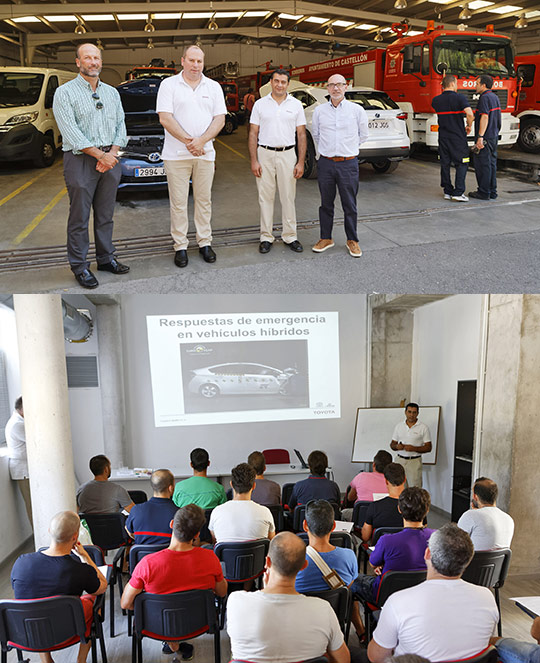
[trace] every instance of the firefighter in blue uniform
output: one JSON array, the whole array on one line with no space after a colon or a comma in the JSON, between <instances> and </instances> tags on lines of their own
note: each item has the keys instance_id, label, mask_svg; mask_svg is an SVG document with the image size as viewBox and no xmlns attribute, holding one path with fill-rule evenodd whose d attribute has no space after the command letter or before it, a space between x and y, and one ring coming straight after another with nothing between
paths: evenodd
<instances>
[{"instance_id":1,"label":"firefighter in blue uniform","mask_svg":"<svg viewBox=\"0 0 540 663\"><path fill-rule=\"evenodd\" d=\"M478 150L474 157L474 165L478 187L477 191L468 193L471 198L486 200L497 198L496 172L497 168L497 145L502 122L500 100L492 90L494 80L489 74L482 74L476 80L476 90L480 95L475 113L475 145Z\"/></svg>"},{"instance_id":2,"label":"firefighter in blue uniform","mask_svg":"<svg viewBox=\"0 0 540 663\"><path fill-rule=\"evenodd\" d=\"M457 92L457 78L451 74L446 74L442 81L443 92L432 99L432 106L438 115L438 139L441 175L441 186L444 191L444 199L462 202L469 200L465 194L465 179L469 162L469 149L467 141L467 135L470 131L474 120L474 116L468 100L466 96ZM450 168L452 164L456 167L455 186L452 184ZM466 127L463 119L466 118Z\"/></svg>"}]
</instances>

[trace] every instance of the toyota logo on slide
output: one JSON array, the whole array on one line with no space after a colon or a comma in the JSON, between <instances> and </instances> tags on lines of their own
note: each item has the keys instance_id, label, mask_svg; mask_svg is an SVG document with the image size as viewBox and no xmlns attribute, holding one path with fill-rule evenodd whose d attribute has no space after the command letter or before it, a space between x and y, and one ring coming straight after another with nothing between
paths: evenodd
<instances>
[{"instance_id":1,"label":"toyota logo on slide","mask_svg":"<svg viewBox=\"0 0 540 663\"><path fill-rule=\"evenodd\" d=\"M160 161L161 160L161 156L159 153L155 152L148 155L148 161L152 162L150 163L155 163Z\"/></svg>"}]
</instances>

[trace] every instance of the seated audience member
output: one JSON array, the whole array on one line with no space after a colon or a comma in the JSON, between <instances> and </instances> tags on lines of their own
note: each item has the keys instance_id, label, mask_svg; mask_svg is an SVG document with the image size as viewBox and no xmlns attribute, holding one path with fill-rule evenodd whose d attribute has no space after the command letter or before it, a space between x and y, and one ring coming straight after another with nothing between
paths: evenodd
<instances>
[{"instance_id":1,"label":"seated audience member","mask_svg":"<svg viewBox=\"0 0 540 663\"><path fill-rule=\"evenodd\" d=\"M81 486L77 492L77 503L80 512L93 514L106 513L113 513L124 510L130 512L134 504L128 493L123 487L108 480L111 474L111 464L108 458L102 454L91 458L89 466L94 478Z\"/></svg>"},{"instance_id":2,"label":"seated audience member","mask_svg":"<svg viewBox=\"0 0 540 663\"><path fill-rule=\"evenodd\" d=\"M190 455L190 464L193 469L193 476L177 483L174 491L173 500L178 507L186 506L188 504L195 504L204 509L209 509L224 503L227 500L224 488L221 484L208 478L207 475L207 469L210 464L208 452L204 449L200 448L195 448Z\"/></svg>"},{"instance_id":3,"label":"seated audience member","mask_svg":"<svg viewBox=\"0 0 540 663\"><path fill-rule=\"evenodd\" d=\"M403 523L402 516L398 508L398 500L405 487L406 478L405 471L401 465L391 462L384 469L385 480L388 492L388 497L375 501L368 506L361 534L363 542L368 542L371 538L374 531L380 527L401 527Z\"/></svg>"},{"instance_id":4,"label":"seated audience member","mask_svg":"<svg viewBox=\"0 0 540 663\"><path fill-rule=\"evenodd\" d=\"M212 589L217 596L224 597L227 592L227 582L224 578L220 562L212 550L194 546L193 542L198 536L205 521L205 514L202 508L192 503L178 509L171 524L172 536L168 548L148 555L141 559L135 568L121 598L121 608L126 609L133 609L134 601L137 595L143 591L155 594L167 594L198 589ZM163 653L180 651L184 660L193 659L193 645L186 642L172 641L164 644Z\"/></svg>"},{"instance_id":5,"label":"seated audience member","mask_svg":"<svg viewBox=\"0 0 540 663\"><path fill-rule=\"evenodd\" d=\"M500 509L496 505L498 490L497 484L489 478L479 477L473 487L473 495L470 509L461 516L458 522L458 526L469 534L472 540L475 550L487 550L505 548L509 549L514 531L514 522L511 516Z\"/></svg>"},{"instance_id":6,"label":"seated audience member","mask_svg":"<svg viewBox=\"0 0 540 663\"><path fill-rule=\"evenodd\" d=\"M373 460L371 472L361 472L355 476L351 482L346 495L346 501L349 503L355 503L359 501L374 501L374 494L386 494L388 493L383 472L386 465L392 462L392 455L387 451L383 450L379 450ZM352 521L353 508L346 508L342 510L342 519L346 521Z\"/></svg>"},{"instance_id":7,"label":"seated audience member","mask_svg":"<svg viewBox=\"0 0 540 663\"><path fill-rule=\"evenodd\" d=\"M430 494L419 486L404 489L398 500L398 508L402 516L404 529L400 532L383 535L378 541L370 556L369 561L375 572L375 576L362 574L358 576L352 587L355 596L368 601L375 601L382 575L388 571L424 570L426 566L424 558L426 548L429 538L435 530L424 527L423 522L429 510L430 504Z\"/></svg>"},{"instance_id":8,"label":"seated audience member","mask_svg":"<svg viewBox=\"0 0 540 663\"><path fill-rule=\"evenodd\" d=\"M537 644L516 640L512 638L507 638L493 637L490 643L496 646L499 660L503 663L540 663L540 617L536 617L533 621L530 632L532 637L536 640Z\"/></svg>"},{"instance_id":9,"label":"seated audience member","mask_svg":"<svg viewBox=\"0 0 540 663\"><path fill-rule=\"evenodd\" d=\"M153 495L148 501L140 504L135 504L131 510L126 523L126 530L136 544L168 545L170 541L172 532L170 525L178 508L171 499L174 489L174 476L169 470L161 469L153 472L150 479Z\"/></svg>"},{"instance_id":10,"label":"seated audience member","mask_svg":"<svg viewBox=\"0 0 540 663\"><path fill-rule=\"evenodd\" d=\"M427 580L419 585L394 593L387 599L367 651L370 663L384 663L392 653L398 655L412 652L431 661L444 661L469 658L479 653L487 647L498 621L499 616L494 597L489 589L468 583L460 578L475 552L469 535L454 524L447 524L431 535L425 554L427 569Z\"/></svg>"},{"instance_id":11,"label":"seated audience member","mask_svg":"<svg viewBox=\"0 0 540 663\"><path fill-rule=\"evenodd\" d=\"M263 538L271 538L275 536L275 529L273 517L269 509L265 506L255 503L250 499L255 485L255 470L246 463L241 463L232 469L232 475L231 486L233 490L233 499L215 508L210 516L209 529L214 542L229 541L245 541Z\"/></svg>"},{"instance_id":12,"label":"seated audience member","mask_svg":"<svg viewBox=\"0 0 540 663\"><path fill-rule=\"evenodd\" d=\"M336 616L330 604L323 599L303 596L295 591L295 579L298 572L306 566L306 547L301 539L290 532L282 532L272 539L267 559L263 590L257 592L235 591L229 597L227 607L227 631L231 640L232 659L257 663L266 663L274 661L302 661L327 654L330 663L349 663L350 655Z\"/></svg>"},{"instance_id":13,"label":"seated audience member","mask_svg":"<svg viewBox=\"0 0 540 663\"><path fill-rule=\"evenodd\" d=\"M268 506L277 505L281 504L281 488L279 484L273 481L264 478L264 473L266 466L264 455L260 451L255 451L250 454L248 458L248 464L256 471L256 484L251 499L256 503Z\"/></svg>"},{"instance_id":14,"label":"seated audience member","mask_svg":"<svg viewBox=\"0 0 540 663\"><path fill-rule=\"evenodd\" d=\"M308 464L311 474L307 479L297 482L294 486L288 505L292 511L296 506L305 504L313 499L322 499L339 504L341 503L341 495L339 487L336 483L325 476L326 470L328 466L328 457L323 451L312 451L308 457Z\"/></svg>"},{"instance_id":15,"label":"seated audience member","mask_svg":"<svg viewBox=\"0 0 540 663\"><path fill-rule=\"evenodd\" d=\"M61 595L80 596L86 592L81 598L87 627L86 636L90 634L93 606L96 595L103 594L107 587L107 581L78 540L80 521L75 512L65 511L57 514L52 518L49 529L50 545L46 550L22 555L16 560L11 573L11 581L16 599L36 599ZM76 663L84 663L91 647L91 642L81 642ZM43 663L52 663L51 653L39 653Z\"/></svg>"}]
</instances>

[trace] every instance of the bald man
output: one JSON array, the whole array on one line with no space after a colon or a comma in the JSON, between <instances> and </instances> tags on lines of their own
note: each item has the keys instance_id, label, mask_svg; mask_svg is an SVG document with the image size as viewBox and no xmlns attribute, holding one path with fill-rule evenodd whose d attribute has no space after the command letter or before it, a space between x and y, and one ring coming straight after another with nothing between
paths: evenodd
<instances>
[{"instance_id":1,"label":"bald man","mask_svg":"<svg viewBox=\"0 0 540 663\"><path fill-rule=\"evenodd\" d=\"M318 146L320 156L318 162L318 181L321 198L321 205L319 209L320 231L320 239L312 248L313 252L321 253L334 246L332 235L336 187L339 192L344 214L344 225L347 239L346 243L349 254L356 259L362 255L357 236L357 200L359 173L358 162L359 146L368 139L368 121L366 112L360 104L353 103L345 99L347 83L342 74L334 74L328 80L327 87L330 100L315 109L312 120L313 137Z\"/></svg>"},{"instance_id":2,"label":"bald man","mask_svg":"<svg viewBox=\"0 0 540 663\"><path fill-rule=\"evenodd\" d=\"M11 575L12 585L16 599L36 599L60 595L81 596L84 591L88 593L81 598L87 627L86 635L89 636L92 618L93 603L96 595L103 594L107 587L107 581L78 540L80 522L77 514L70 511L63 511L54 516L49 526L50 546L45 550L20 556L14 564ZM85 663L91 644L81 642L76 663ZM51 653L39 653L43 663L53 663Z\"/></svg>"},{"instance_id":3,"label":"bald man","mask_svg":"<svg viewBox=\"0 0 540 663\"><path fill-rule=\"evenodd\" d=\"M172 500L174 489L174 476L168 469L160 469L153 472L150 481L154 496L146 502L133 505L126 523L126 530L136 544L169 545L171 539L172 531L170 524L174 517L178 508Z\"/></svg>"},{"instance_id":4,"label":"bald man","mask_svg":"<svg viewBox=\"0 0 540 663\"><path fill-rule=\"evenodd\" d=\"M295 591L295 581L298 572L307 566L305 543L292 532L282 532L271 539L264 578L264 590L257 592L236 591L229 596L227 607L227 630L231 639L232 659L263 663L272 660L305 660L326 655L331 663L349 663L350 655L336 616L330 604L317 598L304 596Z\"/></svg>"}]
</instances>

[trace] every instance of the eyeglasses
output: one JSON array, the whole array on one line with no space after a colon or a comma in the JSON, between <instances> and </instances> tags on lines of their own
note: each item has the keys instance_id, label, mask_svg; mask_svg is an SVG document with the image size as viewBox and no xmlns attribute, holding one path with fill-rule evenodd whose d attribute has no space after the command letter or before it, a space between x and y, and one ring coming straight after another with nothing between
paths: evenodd
<instances>
[{"instance_id":1,"label":"eyeglasses","mask_svg":"<svg viewBox=\"0 0 540 663\"><path fill-rule=\"evenodd\" d=\"M346 86L346 83L341 83L332 83L327 85L327 88L341 88Z\"/></svg>"},{"instance_id":2,"label":"eyeglasses","mask_svg":"<svg viewBox=\"0 0 540 663\"><path fill-rule=\"evenodd\" d=\"M103 104L100 100L100 98L97 92L94 92L92 95L92 99L96 100L97 101L96 105L96 109L100 110L103 109Z\"/></svg>"}]
</instances>

